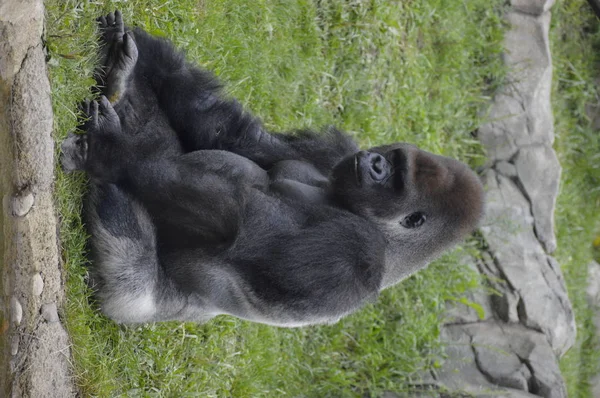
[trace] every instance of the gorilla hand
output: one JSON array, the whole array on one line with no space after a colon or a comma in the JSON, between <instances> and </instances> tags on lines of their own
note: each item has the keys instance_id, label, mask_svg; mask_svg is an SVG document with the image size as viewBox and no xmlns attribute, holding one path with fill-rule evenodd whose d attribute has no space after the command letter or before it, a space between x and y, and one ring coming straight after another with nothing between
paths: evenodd
<instances>
[{"instance_id":1,"label":"gorilla hand","mask_svg":"<svg viewBox=\"0 0 600 398\"><path fill-rule=\"evenodd\" d=\"M86 157L85 168L92 178L106 182L114 182L118 181L132 160L132 152L129 137L123 133L118 115L106 97L102 95L100 102L94 101L84 104L84 111L89 119L84 125L86 132L88 153Z\"/></svg>"}]
</instances>

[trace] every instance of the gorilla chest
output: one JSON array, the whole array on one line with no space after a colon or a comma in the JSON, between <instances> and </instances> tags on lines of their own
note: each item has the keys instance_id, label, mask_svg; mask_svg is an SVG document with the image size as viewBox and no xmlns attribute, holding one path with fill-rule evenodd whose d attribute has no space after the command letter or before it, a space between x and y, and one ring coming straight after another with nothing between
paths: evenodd
<instances>
[{"instance_id":1,"label":"gorilla chest","mask_svg":"<svg viewBox=\"0 0 600 398\"><path fill-rule=\"evenodd\" d=\"M275 163L268 172L270 180L273 182L284 180L292 180L307 185L320 188L326 188L329 184L328 179L317 169L311 164L307 162L296 160L285 160Z\"/></svg>"},{"instance_id":2,"label":"gorilla chest","mask_svg":"<svg viewBox=\"0 0 600 398\"><path fill-rule=\"evenodd\" d=\"M329 180L312 165L306 162L295 160L286 160L276 163L268 172L270 183L270 190L276 194L295 201L314 204L325 204L327 201L326 192L329 185Z\"/></svg>"}]
</instances>

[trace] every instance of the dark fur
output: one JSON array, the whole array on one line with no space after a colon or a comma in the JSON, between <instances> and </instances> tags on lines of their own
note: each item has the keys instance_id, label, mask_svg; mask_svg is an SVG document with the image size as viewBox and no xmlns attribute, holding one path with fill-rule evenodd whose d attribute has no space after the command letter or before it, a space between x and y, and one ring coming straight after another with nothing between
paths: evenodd
<instances>
[{"instance_id":1,"label":"dark fur","mask_svg":"<svg viewBox=\"0 0 600 398\"><path fill-rule=\"evenodd\" d=\"M100 18L103 64L96 77L104 94L110 98L84 106L90 120L85 123L86 136L70 136L63 145L63 164L66 169L84 169L91 176L91 191L85 205L88 229L91 235L92 272L103 312L120 323L172 320L204 321L220 313L284 327L333 322L375 297L380 290L410 275L469 233L476 225L482 213L483 193L477 177L461 162L423 152L409 144L395 144L360 152L349 136L331 128L322 134L305 131L289 135L267 133L258 119L243 110L238 102L222 97L219 84L209 73L188 64L168 41L152 37L139 29L127 34L118 13ZM415 220L425 224L414 227Z\"/></svg>"}]
</instances>

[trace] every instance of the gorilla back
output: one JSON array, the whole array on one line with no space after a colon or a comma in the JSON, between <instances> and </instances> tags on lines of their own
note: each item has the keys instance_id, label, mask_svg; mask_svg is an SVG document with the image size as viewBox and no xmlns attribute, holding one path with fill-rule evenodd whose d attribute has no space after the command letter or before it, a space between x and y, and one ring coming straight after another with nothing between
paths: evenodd
<instances>
[{"instance_id":1,"label":"gorilla back","mask_svg":"<svg viewBox=\"0 0 600 398\"><path fill-rule=\"evenodd\" d=\"M154 38L139 29L127 30L118 11L99 18L102 64L95 75L103 97L82 107L89 118L83 125L84 135L70 135L63 144L62 164L68 170L85 170L90 176L91 189L85 204L92 259L91 273L102 311L117 322L130 323L172 320L204 321L223 313L258 322L289 327L336 321L376 297L380 290L396 283L421 268L472 231L482 215L483 191L477 176L459 161L424 152L409 144L393 144L360 151L350 137L333 129L320 134L304 131L293 134L267 133L258 119L243 110L236 101L221 96L219 83L207 72L187 63L167 40Z\"/></svg>"}]
</instances>

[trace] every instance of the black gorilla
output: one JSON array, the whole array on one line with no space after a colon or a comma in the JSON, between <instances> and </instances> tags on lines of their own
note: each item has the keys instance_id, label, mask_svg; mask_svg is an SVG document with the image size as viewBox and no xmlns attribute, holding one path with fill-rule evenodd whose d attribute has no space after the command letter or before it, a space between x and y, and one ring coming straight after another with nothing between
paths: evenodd
<instances>
[{"instance_id":1,"label":"black gorilla","mask_svg":"<svg viewBox=\"0 0 600 398\"><path fill-rule=\"evenodd\" d=\"M102 65L96 79L104 95L99 102L86 103L85 135L70 135L63 144L63 165L67 170L84 169L92 179L85 207L87 227L91 235L92 276L103 312L117 322L129 323L174 320L205 321L221 313L282 327L334 322L377 296L378 292L415 272L474 229L482 215L483 191L477 176L459 161L424 152L410 144L394 144L360 151L350 137L332 129L321 135L303 131L292 135L267 133L257 119L242 109L238 102L220 97L219 84L209 73L188 64L168 41L152 37L140 29L127 30L118 11L100 19Z\"/></svg>"}]
</instances>

